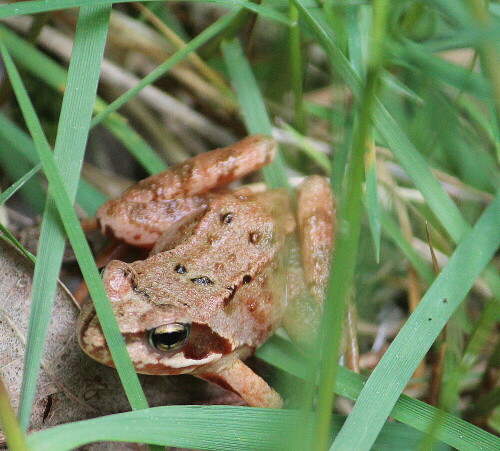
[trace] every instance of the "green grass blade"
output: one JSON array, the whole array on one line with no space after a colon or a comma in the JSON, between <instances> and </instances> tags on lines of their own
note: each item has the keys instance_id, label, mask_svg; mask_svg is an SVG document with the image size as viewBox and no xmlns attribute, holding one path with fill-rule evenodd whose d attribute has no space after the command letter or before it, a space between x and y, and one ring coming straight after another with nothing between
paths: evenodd
<instances>
[{"instance_id":1,"label":"green grass blade","mask_svg":"<svg viewBox=\"0 0 500 451\"><path fill-rule=\"evenodd\" d=\"M302 135L306 130L306 119L304 106L303 79L303 64L301 52L301 36L298 21L299 15L295 6L290 3L289 6L289 17L292 23L291 27L289 29L289 44L290 50L289 52L292 86L294 101L294 126Z\"/></svg>"},{"instance_id":2,"label":"green grass blade","mask_svg":"<svg viewBox=\"0 0 500 451\"><path fill-rule=\"evenodd\" d=\"M22 428L27 427L36 387L51 310L65 242L65 236L61 229L54 203L49 200L46 207L41 228L38 257L33 280L32 302L27 335L28 339L26 347L25 362L21 392L19 417ZM64 102L60 125L68 127L63 147L56 145L55 153L60 169L67 178L61 183L66 183L72 200L75 196L80 168L86 141L87 132L82 114L87 110L86 103L90 103L91 107L96 88L98 73L94 71L94 79L90 77L84 81L83 86L75 84L76 90L69 90ZM27 125L39 146L49 148L40 125L25 91L16 69L5 48L1 47L5 63L8 68L9 76L25 118ZM87 14L82 13L79 31L85 35L88 27L95 28L92 24L94 11L88 10ZM73 77L78 79L86 65L96 61L91 57L83 66L73 63ZM100 63L108 22L104 22L105 26L102 32L101 49L92 47ZM79 115L75 123L64 119L71 117L64 110L78 110ZM78 41L75 40L75 52L84 41L80 35ZM90 94L89 98L82 93ZM78 88L83 88L79 94Z\"/></svg>"},{"instance_id":3,"label":"green grass blade","mask_svg":"<svg viewBox=\"0 0 500 451\"><path fill-rule=\"evenodd\" d=\"M0 223L0 238L16 247L19 251L23 254L34 264L36 259L35 256L25 249L21 244L11 233L7 228Z\"/></svg>"},{"instance_id":4,"label":"green grass blade","mask_svg":"<svg viewBox=\"0 0 500 451\"><path fill-rule=\"evenodd\" d=\"M37 0L23 2L18 4L8 4L0 6L0 19L7 17L24 14L34 14L44 12L70 8L97 5L109 5L113 3L108 0L53 0L41 2ZM226 6L234 6L242 7L268 18L275 20L289 26L290 22L287 17L277 12L271 8L262 6L246 0L188 0L191 1L201 1L209 3L219 3ZM121 0L116 3L127 3L132 2L135 0ZM151 1L161 1L159 0L148 0Z\"/></svg>"},{"instance_id":5,"label":"green grass blade","mask_svg":"<svg viewBox=\"0 0 500 451\"><path fill-rule=\"evenodd\" d=\"M434 272L430 267L419 255L403 235L400 229L393 219L388 214L384 213L381 216L381 221L384 233L388 235L402 251L419 274L422 279L426 284L430 285L435 278Z\"/></svg>"},{"instance_id":6,"label":"green grass blade","mask_svg":"<svg viewBox=\"0 0 500 451\"><path fill-rule=\"evenodd\" d=\"M42 164L38 164L25 174L25 175L15 182L8 188L4 192L0 194L0 206L4 203L18 190L40 170Z\"/></svg>"},{"instance_id":7,"label":"green grass blade","mask_svg":"<svg viewBox=\"0 0 500 451\"><path fill-rule=\"evenodd\" d=\"M20 411L20 422L23 427L27 426L30 410L33 400L55 288L64 245L65 237L60 228L55 205L57 207L80 264L83 253L88 263L80 267L86 275L93 272L97 283L88 281L92 293L99 291L95 286L101 287L99 295L106 300L91 253L72 207L72 203L65 186L65 181L74 199L79 172L86 143L91 113L107 31L110 8L105 6L85 8L80 13L70 67L67 92L64 98L54 154L59 161L55 162L36 115L12 60L2 44L2 52L11 82L31 133L35 140L41 161L53 195L48 203L42 226L38 256L33 283L32 307L28 331L28 339ZM66 180L61 179L57 165L63 170ZM138 405L146 405L142 398ZM83 72L88 75L84 78L80 77ZM90 32L94 39L87 39ZM122 339L121 334L116 330L117 335ZM128 357L122 345L122 352ZM137 377L132 369L133 376Z\"/></svg>"},{"instance_id":8,"label":"green grass blade","mask_svg":"<svg viewBox=\"0 0 500 451\"><path fill-rule=\"evenodd\" d=\"M417 308L407 321L384 355L368 380L344 426L335 441L332 449L345 449L346 443L358 450L370 449L380 429L389 415L395 402L409 380L413 372L444 326L470 289L475 280L484 269L500 244L500 195L498 195L481 216L472 230L463 239L433 284L425 294Z\"/></svg>"},{"instance_id":9,"label":"green grass blade","mask_svg":"<svg viewBox=\"0 0 500 451\"><path fill-rule=\"evenodd\" d=\"M67 73L63 68L36 48L19 37L7 28L0 24L0 38L17 62L34 75L42 80L58 92L64 90L66 85ZM154 151L127 123L125 118L117 113L113 113L103 120L103 124L124 146L134 157L150 174L158 172L165 168L164 162L156 155ZM97 114L106 107L106 103L97 97L94 106L94 110Z\"/></svg>"},{"instance_id":10,"label":"green grass blade","mask_svg":"<svg viewBox=\"0 0 500 451\"><path fill-rule=\"evenodd\" d=\"M351 286L353 282L361 227L362 203L362 186L365 175L365 158L366 144L372 135L372 113L379 84L379 75L383 64L385 29L388 10L388 0L379 0L374 3L373 9L372 36L365 84L362 97L358 104L358 112L346 174L338 212L338 229L336 235L335 251L332 261L331 272L327 286L320 334L321 344L319 383L317 405L314 417L315 426L314 445L315 449L326 449L336 373L345 307L351 294Z\"/></svg>"},{"instance_id":11,"label":"green grass blade","mask_svg":"<svg viewBox=\"0 0 500 451\"><path fill-rule=\"evenodd\" d=\"M303 431L310 429L310 424L300 423L300 417L297 411L261 409L230 406L165 406L61 425L33 433L28 438L28 444L36 447L38 451L61 451L75 448L90 442L101 440L108 440L138 442L150 442L173 447L219 450L283 450L283 437L292 432L293 428ZM400 451L410 451L414 449L414 444L422 438L423 434L404 425L387 423L374 448L379 451L392 451L396 442ZM345 417L335 416L332 423L332 430L337 433ZM445 447L438 446L436 450L446 450ZM165 427L166 423L173 427Z\"/></svg>"},{"instance_id":12,"label":"green grass blade","mask_svg":"<svg viewBox=\"0 0 500 451\"><path fill-rule=\"evenodd\" d=\"M92 441L107 440L132 441L185 448L237 450L278 449L283 437L294 425L294 413L290 411L283 411L225 406L166 406L104 417L96 419L59 426L30 435L29 444L36 444L38 451L49 450L54 451L70 449Z\"/></svg>"},{"instance_id":13,"label":"green grass blade","mask_svg":"<svg viewBox=\"0 0 500 451\"><path fill-rule=\"evenodd\" d=\"M92 119L91 125L92 127L101 122L107 116L125 104L129 100L135 96L138 92L146 86L152 83L162 76L174 66L180 62L192 52L203 45L223 31L233 20L240 11L233 11L218 20L207 28L182 48L172 55L164 62L158 66L145 77L135 86L116 99Z\"/></svg>"},{"instance_id":14,"label":"green grass blade","mask_svg":"<svg viewBox=\"0 0 500 451\"><path fill-rule=\"evenodd\" d=\"M464 233L470 228L462 217L456 206L439 184L427 165L424 159L383 105L377 100L374 107L374 120L376 128L423 196L433 212L455 242L459 241ZM334 68L343 79L356 98L361 98L361 81L342 52L335 45L331 37L331 32L322 17L318 14L316 8L310 8L311 2L307 0L293 0L303 17L324 47Z\"/></svg>"},{"instance_id":15,"label":"green grass blade","mask_svg":"<svg viewBox=\"0 0 500 451\"><path fill-rule=\"evenodd\" d=\"M300 149L305 154L328 175L330 174L331 170L331 164L328 156L321 152L317 149L307 140L305 136L301 134L296 130L284 122L281 126L293 139Z\"/></svg>"},{"instance_id":16,"label":"green grass blade","mask_svg":"<svg viewBox=\"0 0 500 451\"><path fill-rule=\"evenodd\" d=\"M147 404L136 374L129 358L110 305L105 293L91 253L67 192L56 164L32 106L14 65L6 49L2 45L2 53L13 87L30 129L35 138L40 159L49 182L52 198L59 214L69 238L92 297L95 302L96 310L120 377L133 408L146 408ZM91 67L94 77L94 96L99 71L100 55L102 56L109 16L109 7L93 7L82 10L75 40L74 55L72 68L78 69L79 61L90 65L88 51L96 52L95 46L100 41L101 53L97 52L96 59ZM91 89L87 89L83 98L87 100L78 113L77 119L83 121L82 112L86 117L86 124L80 124L83 142L82 151L85 146L92 104L87 97L93 98ZM93 41L95 45L87 48L84 44L91 41L85 38L87 33L92 32L94 39L98 31L102 33L101 40ZM69 96L79 93L82 97L83 89L79 90L76 84L73 91L73 83L69 82L67 91ZM67 139L73 139L74 134L62 130L59 142L65 143ZM64 103L60 121L66 125L75 119L70 115L64 116ZM69 111L75 111L74 104L77 98L73 98ZM94 23L96 17L101 19ZM102 9L96 12L93 8ZM41 261L40 254L37 261ZM69 130L79 129L75 127ZM21 409L23 416L25 411Z\"/></svg>"},{"instance_id":17,"label":"green grass blade","mask_svg":"<svg viewBox=\"0 0 500 451\"><path fill-rule=\"evenodd\" d=\"M16 418L16 416L9 400L8 394L1 378L0 379L0 425L2 428L8 448L12 451L24 451L29 449L26 444L24 435Z\"/></svg>"},{"instance_id":18,"label":"green grass blade","mask_svg":"<svg viewBox=\"0 0 500 451\"><path fill-rule=\"evenodd\" d=\"M224 42L222 46L223 55L232 85L236 93L238 101L246 128L249 134L259 134L272 135L272 126L261 94L251 68L245 56L237 39L234 39L228 42ZM287 187L288 185L283 162L281 155L278 153L273 162L262 169L263 176L266 182L270 188Z\"/></svg>"},{"instance_id":19,"label":"green grass blade","mask_svg":"<svg viewBox=\"0 0 500 451\"><path fill-rule=\"evenodd\" d=\"M380 254L381 226L380 216L381 216L378 198L377 173L377 166L375 146L372 144L370 149L368 152L365 165L366 178L365 199L365 203L372 237L375 251L376 262L379 262Z\"/></svg>"},{"instance_id":20,"label":"green grass blade","mask_svg":"<svg viewBox=\"0 0 500 451\"><path fill-rule=\"evenodd\" d=\"M436 438L458 449L469 449L475 446L478 449L493 449L498 440L495 436L457 417L442 411L421 401L402 394L398 398L390 415L394 419L422 432L426 432L438 416L443 426L437 433ZM256 351L259 358L301 379L309 379L303 357L297 353L296 348L289 342L278 336L274 336ZM334 389L335 393L348 399L355 401L358 397L366 382L364 377L339 365L338 369L337 382Z\"/></svg>"}]
</instances>

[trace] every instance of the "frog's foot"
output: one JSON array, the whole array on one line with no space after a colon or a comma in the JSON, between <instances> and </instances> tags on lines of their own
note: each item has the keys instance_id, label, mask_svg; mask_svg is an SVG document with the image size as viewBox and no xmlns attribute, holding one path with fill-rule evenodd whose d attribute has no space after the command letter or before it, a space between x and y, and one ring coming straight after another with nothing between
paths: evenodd
<instances>
[{"instance_id":1,"label":"frog's foot","mask_svg":"<svg viewBox=\"0 0 500 451\"><path fill-rule=\"evenodd\" d=\"M221 363L215 367L211 367L209 371L196 374L197 377L206 380L226 389L236 393L252 407L281 408L283 403L280 395L274 390L259 376L239 359L235 359L228 363Z\"/></svg>"}]
</instances>

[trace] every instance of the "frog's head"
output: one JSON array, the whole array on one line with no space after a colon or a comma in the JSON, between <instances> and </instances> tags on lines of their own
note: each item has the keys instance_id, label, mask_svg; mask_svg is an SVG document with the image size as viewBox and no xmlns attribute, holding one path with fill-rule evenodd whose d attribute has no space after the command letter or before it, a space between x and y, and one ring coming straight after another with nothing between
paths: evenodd
<instances>
[{"instance_id":1,"label":"frog's head","mask_svg":"<svg viewBox=\"0 0 500 451\"><path fill-rule=\"evenodd\" d=\"M141 279L141 269L136 265L113 260L107 266L103 274L103 282L133 365L138 373L158 375L193 373L193 374L233 352L233 346L231 342L213 330L209 321L205 320L202 315L194 315L191 306L184 300L175 295L175 280L157 280L162 287L172 287L170 296L154 284L154 280L149 277L146 283ZM78 321L77 334L80 346L94 360L113 367L113 362L94 308L91 302L87 302L82 308ZM160 291L164 292L164 301L160 301L157 295Z\"/></svg>"}]
</instances>

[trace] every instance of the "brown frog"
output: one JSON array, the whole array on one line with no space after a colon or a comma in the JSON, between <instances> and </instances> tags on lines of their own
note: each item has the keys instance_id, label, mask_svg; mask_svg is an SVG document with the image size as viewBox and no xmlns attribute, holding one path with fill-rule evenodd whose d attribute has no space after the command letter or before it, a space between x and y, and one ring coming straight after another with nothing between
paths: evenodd
<instances>
[{"instance_id":1,"label":"brown frog","mask_svg":"<svg viewBox=\"0 0 500 451\"><path fill-rule=\"evenodd\" d=\"M148 258L129 264L115 260L107 265L103 274L103 282L136 372L156 375L191 374L238 393L250 406L282 407L281 397L259 376L242 362L280 326L284 325L290 336L298 341L309 341L315 336L327 278L334 228L333 199L327 180L318 176L307 177L298 189L296 213L286 189L264 190L252 186L231 190L223 187L232 181L269 163L276 153L277 145L272 138L255 134L229 147L204 153L138 183L127 190L121 196L102 205L96 214L97 223L103 232L133 245L152 249ZM114 365L91 301L83 306L78 323L78 339L83 350L92 358L106 365Z\"/></svg>"}]
</instances>

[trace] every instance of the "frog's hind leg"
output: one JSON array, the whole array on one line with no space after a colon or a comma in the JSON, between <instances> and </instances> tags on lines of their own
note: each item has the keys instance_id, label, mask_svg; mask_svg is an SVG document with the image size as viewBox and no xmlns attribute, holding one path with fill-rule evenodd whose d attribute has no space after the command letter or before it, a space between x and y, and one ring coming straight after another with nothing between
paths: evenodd
<instances>
[{"instance_id":1,"label":"frog's hind leg","mask_svg":"<svg viewBox=\"0 0 500 451\"><path fill-rule=\"evenodd\" d=\"M331 254L333 250L335 229L334 199L327 179L319 176L311 176L306 178L299 188L297 195L297 211L300 248L295 242L290 246L289 261L288 299L283 324L287 332L294 341L304 345L310 345L314 339L320 320L327 281L329 273Z\"/></svg>"},{"instance_id":2,"label":"frog's hind leg","mask_svg":"<svg viewBox=\"0 0 500 451\"><path fill-rule=\"evenodd\" d=\"M327 179L318 175L307 177L298 189L298 207L297 211L301 248L301 259L306 283L312 296L317 303L322 304L329 275L330 261L334 243L334 235L336 226L333 195Z\"/></svg>"},{"instance_id":3,"label":"frog's hind leg","mask_svg":"<svg viewBox=\"0 0 500 451\"><path fill-rule=\"evenodd\" d=\"M277 142L271 137L260 135L252 135L230 146L205 152L178 164L160 173L151 176L137 183L124 192L120 198L125 201L143 202L158 201L189 197L203 194L215 188L226 185L270 163L274 157L277 150Z\"/></svg>"},{"instance_id":4,"label":"frog's hind leg","mask_svg":"<svg viewBox=\"0 0 500 451\"><path fill-rule=\"evenodd\" d=\"M203 153L172 167L167 170L144 179L126 190L120 197L105 202L96 213L96 221L86 221L91 225L97 225L104 234L124 241L132 245L151 249L159 237L175 223L191 216L201 215L208 205L207 193L216 188L221 187L271 162L277 150L277 144L273 138L261 135L254 135L246 138L230 146Z\"/></svg>"},{"instance_id":5,"label":"frog's hind leg","mask_svg":"<svg viewBox=\"0 0 500 451\"><path fill-rule=\"evenodd\" d=\"M216 384L221 387L236 393L252 407L281 408L283 403L280 395L273 389L259 376L244 363L240 359L236 358L228 362L221 363L209 371L199 373L195 375L200 378Z\"/></svg>"}]
</instances>

